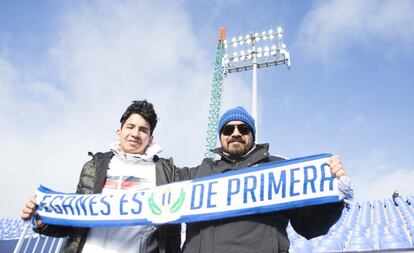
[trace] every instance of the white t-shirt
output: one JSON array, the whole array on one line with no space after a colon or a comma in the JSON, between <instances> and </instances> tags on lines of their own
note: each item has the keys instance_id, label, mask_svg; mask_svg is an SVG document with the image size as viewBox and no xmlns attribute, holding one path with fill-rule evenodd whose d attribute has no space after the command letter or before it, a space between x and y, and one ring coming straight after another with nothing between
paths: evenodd
<instances>
[{"instance_id":1,"label":"white t-shirt","mask_svg":"<svg viewBox=\"0 0 414 253\"><path fill-rule=\"evenodd\" d=\"M106 194L116 191L134 191L147 189L156 186L156 177L155 164L152 157L163 150L154 144L147 148L147 154L141 156L121 153L117 151L116 146L112 149L115 155L110 161L106 181L102 192ZM91 253L101 252L108 253L122 252L125 253L146 252L148 239L155 230L155 226L122 226L118 227L91 228L82 252Z\"/></svg>"}]
</instances>

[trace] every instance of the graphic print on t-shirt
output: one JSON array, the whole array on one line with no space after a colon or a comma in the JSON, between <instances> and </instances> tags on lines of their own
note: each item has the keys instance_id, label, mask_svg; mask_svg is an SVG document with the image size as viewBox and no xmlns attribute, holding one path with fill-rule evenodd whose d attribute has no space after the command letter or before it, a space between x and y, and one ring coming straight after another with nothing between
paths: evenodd
<instances>
[{"instance_id":1,"label":"graphic print on t-shirt","mask_svg":"<svg viewBox=\"0 0 414 253\"><path fill-rule=\"evenodd\" d=\"M121 189L126 190L131 189L142 190L142 186L150 183L148 179L144 178L141 178L133 176L107 176L104 186L105 189Z\"/></svg>"}]
</instances>

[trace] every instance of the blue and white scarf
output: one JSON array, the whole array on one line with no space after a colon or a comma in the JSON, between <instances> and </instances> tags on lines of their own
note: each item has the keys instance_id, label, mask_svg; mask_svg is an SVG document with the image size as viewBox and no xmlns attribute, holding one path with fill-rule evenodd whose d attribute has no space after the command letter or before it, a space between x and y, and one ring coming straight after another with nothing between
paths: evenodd
<instances>
[{"instance_id":1,"label":"blue and white scarf","mask_svg":"<svg viewBox=\"0 0 414 253\"><path fill-rule=\"evenodd\" d=\"M81 227L117 226L128 225L143 225L169 223L194 222L276 211L293 208L326 203L337 202L341 200L338 191L338 180L332 177L329 167L327 163L332 154L322 154L270 163L196 179L169 184L142 191L107 194L88 195L59 193L42 186L39 187L36 193L36 198L38 206L38 213L44 223Z\"/></svg>"}]
</instances>

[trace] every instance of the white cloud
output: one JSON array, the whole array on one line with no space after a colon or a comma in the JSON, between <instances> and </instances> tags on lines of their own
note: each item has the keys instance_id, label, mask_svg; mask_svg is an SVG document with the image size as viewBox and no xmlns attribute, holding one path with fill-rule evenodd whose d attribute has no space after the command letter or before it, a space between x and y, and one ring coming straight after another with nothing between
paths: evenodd
<instances>
[{"instance_id":1,"label":"white cloud","mask_svg":"<svg viewBox=\"0 0 414 253\"><path fill-rule=\"evenodd\" d=\"M367 169L365 173L367 176L362 177L357 177L353 179L353 184L355 188L356 200L382 200L391 197L392 193L397 189L401 195L406 196L413 196L414 193L412 189L412 178L414 178L414 171L409 169L391 169L393 168L380 174L374 175L371 174L372 169Z\"/></svg>"},{"instance_id":2,"label":"white cloud","mask_svg":"<svg viewBox=\"0 0 414 253\"><path fill-rule=\"evenodd\" d=\"M336 59L336 56L346 57L352 57L348 50L354 48L362 48L376 50L382 56L400 55L414 52L411 45L414 41L414 18L412 14L414 10L414 2L407 0L392 1L394 0L378 1L373 0L361 1L356 0L344 1L337 0L333 1L317 1L313 8L304 19L297 39L295 45L301 48L311 57L326 61L330 59ZM348 55L344 55L346 51Z\"/></svg>"},{"instance_id":3,"label":"white cloud","mask_svg":"<svg viewBox=\"0 0 414 253\"><path fill-rule=\"evenodd\" d=\"M40 81L30 73L25 73L17 66L13 66L5 60L0 60L0 94L5 99L1 101L0 121L10 123L1 126L3 165L0 169L2 187L9 190L0 192L0 198L8 202L9 208L2 210L1 216L17 216L26 200L40 183L60 191L74 191L82 164L88 159L87 152L106 151L110 142L114 139L120 116L132 100L145 99L153 103L160 119L155 134L155 140L165 148L164 156L173 155L178 165L196 165L203 158L213 63L206 60L206 55L215 52L205 52L199 46L186 12L181 6L167 1L162 3L127 1L118 2L98 1L93 3L68 6L62 15L62 22L56 24L59 32L58 40L52 43L48 64L37 67L50 69L52 78ZM237 79L225 85L238 91L225 95L228 104L244 104L248 98L240 88L241 82ZM14 87L19 87L20 92L13 92Z\"/></svg>"},{"instance_id":4,"label":"white cloud","mask_svg":"<svg viewBox=\"0 0 414 253\"><path fill-rule=\"evenodd\" d=\"M0 126L2 132L6 131L13 126L13 112L6 109L10 106L14 109L15 103L13 99L12 84L15 82L16 76L15 70L12 67L8 62L0 57L0 116L2 120L2 124Z\"/></svg>"},{"instance_id":5,"label":"white cloud","mask_svg":"<svg viewBox=\"0 0 414 253\"><path fill-rule=\"evenodd\" d=\"M411 184L412 179L414 175L414 169L402 167L398 158L391 156L389 150L384 147L378 147L371 150L361 159L357 161L352 159L346 162L346 166L352 179L357 201L366 200L380 200L391 197L392 193L396 190L398 190L402 196L409 196L414 194L414 190Z\"/></svg>"}]
</instances>

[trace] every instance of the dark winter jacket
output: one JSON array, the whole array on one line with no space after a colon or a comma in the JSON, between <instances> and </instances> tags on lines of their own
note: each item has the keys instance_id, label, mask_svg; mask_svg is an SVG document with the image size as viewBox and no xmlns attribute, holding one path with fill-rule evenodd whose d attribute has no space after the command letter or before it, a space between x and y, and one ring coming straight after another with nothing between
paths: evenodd
<instances>
[{"instance_id":1,"label":"dark winter jacket","mask_svg":"<svg viewBox=\"0 0 414 253\"><path fill-rule=\"evenodd\" d=\"M93 154L93 159L87 162L83 167L77 187L76 193L83 194L92 194L101 193L104 185L105 180L107 175L108 165L113 156L113 152L111 152ZM81 252L86 241L89 230L89 228L84 228L68 227L51 225L47 225L37 232L48 236L59 237L68 237L66 244L64 247L64 252ZM173 253L180 252L180 239L181 225L163 225L157 227L157 228L154 238L150 238L150 248L159 249L156 251L150 253ZM155 156L154 159L156 171L156 185L161 185L173 182L175 175L175 170L171 160L162 159Z\"/></svg>"},{"instance_id":2,"label":"dark winter jacket","mask_svg":"<svg viewBox=\"0 0 414 253\"><path fill-rule=\"evenodd\" d=\"M263 214L259 214L216 220L201 222L188 223L186 230L186 241L183 247L183 253L190 253L195 252L202 253L261 253L288 252L289 246L289 242L286 230L289 220L296 232L309 239L321 235L326 234L330 227L340 218L344 203L340 203L326 204L292 209ZM222 156L221 160L214 161L207 158L203 160L202 164L197 167L190 169L182 169L179 174L182 179L192 179L269 162L274 161L285 160L283 158L269 155L268 148L268 144L255 145L257 146L239 161L233 161L228 158L222 153L221 148L215 151Z\"/></svg>"}]
</instances>

